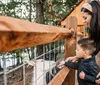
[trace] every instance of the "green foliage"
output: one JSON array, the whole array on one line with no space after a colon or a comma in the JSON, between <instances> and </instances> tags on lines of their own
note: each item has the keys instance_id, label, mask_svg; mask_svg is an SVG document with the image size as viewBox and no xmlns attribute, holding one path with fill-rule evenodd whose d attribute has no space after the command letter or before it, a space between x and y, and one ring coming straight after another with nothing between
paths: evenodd
<instances>
[{"instance_id":1,"label":"green foliage","mask_svg":"<svg viewBox=\"0 0 100 85\"><path fill-rule=\"evenodd\" d=\"M46 0L45 4L44 5L44 11L45 13L44 14L45 18L44 16L45 20L45 24L47 24L48 21L48 24L57 25L58 25L61 20L69 13L71 9L79 0L52 0L52 11L50 12L48 11L50 6L48 6L48 0ZM57 14L58 14L58 17L54 16ZM48 16L48 14L50 15L52 16Z\"/></svg>"},{"instance_id":2,"label":"green foliage","mask_svg":"<svg viewBox=\"0 0 100 85\"><path fill-rule=\"evenodd\" d=\"M6 2L5 3L2 0L0 4L0 15L3 15L3 16L11 16L16 18L25 19L25 20L29 20L30 17L29 16L30 15L30 1L29 0L9 0L7 3ZM31 11L33 11L34 12L35 9L34 9L34 4L31 4L31 7L32 8ZM31 14L31 16L33 16L32 18L34 17L34 13L33 14ZM33 3L32 1L31 3ZM32 0L33 1L33 0Z\"/></svg>"},{"instance_id":3,"label":"green foliage","mask_svg":"<svg viewBox=\"0 0 100 85\"><path fill-rule=\"evenodd\" d=\"M12 16L13 17L27 20L31 21L35 21L36 17L36 0L9 0L7 1L9 2L5 3L1 0L0 3L0 15L8 16ZM43 11L44 9L44 23L47 24L54 25L58 25L61 20L69 13L71 9L79 0L40 0L40 4L41 2L44 8ZM49 10L50 8L49 1L53 2L52 3L51 8L52 8L50 12ZM55 15L58 14L58 17Z\"/></svg>"}]
</instances>

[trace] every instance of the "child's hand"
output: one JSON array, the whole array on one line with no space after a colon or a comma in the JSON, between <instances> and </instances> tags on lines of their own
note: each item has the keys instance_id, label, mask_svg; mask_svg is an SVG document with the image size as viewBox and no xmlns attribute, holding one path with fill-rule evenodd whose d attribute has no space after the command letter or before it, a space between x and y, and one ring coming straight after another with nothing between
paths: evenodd
<instances>
[{"instance_id":1,"label":"child's hand","mask_svg":"<svg viewBox=\"0 0 100 85\"><path fill-rule=\"evenodd\" d=\"M97 84L100 84L100 79L99 79L95 81Z\"/></svg>"},{"instance_id":2,"label":"child's hand","mask_svg":"<svg viewBox=\"0 0 100 85\"><path fill-rule=\"evenodd\" d=\"M99 84L100 84L100 75L100 71L97 76L98 79L99 77L99 79L96 80L96 83Z\"/></svg>"},{"instance_id":3,"label":"child's hand","mask_svg":"<svg viewBox=\"0 0 100 85\"><path fill-rule=\"evenodd\" d=\"M100 76L100 71L97 76L98 79Z\"/></svg>"},{"instance_id":4,"label":"child's hand","mask_svg":"<svg viewBox=\"0 0 100 85\"><path fill-rule=\"evenodd\" d=\"M82 70L79 74L80 79L84 79L85 75L85 74Z\"/></svg>"},{"instance_id":5,"label":"child's hand","mask_svg":"<svg viewBox=\"0 0 100 85\"><path fill-rule=\"evenodd\" d=\"M58 65L57 66L57 67L61 67L64 66L65 62L64 60L62 61L60 61Z\"/></svg>"}]
</instances>

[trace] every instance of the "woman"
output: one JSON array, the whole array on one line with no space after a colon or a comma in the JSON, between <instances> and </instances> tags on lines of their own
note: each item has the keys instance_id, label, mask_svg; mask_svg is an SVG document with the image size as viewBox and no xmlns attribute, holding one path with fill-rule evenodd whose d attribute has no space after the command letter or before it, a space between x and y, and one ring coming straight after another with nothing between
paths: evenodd
<instances>
[{"instance_id":1,"label":"woman","mask_svg":"<svg viewBox=\"0 0 100 85\"><path fill-rule=\"evenodd\" d=\"M86 3L84 4L81 9L83 21L84 24L88 27L89 31L89 38L94 40L96 44L96 50L93 55L97 55L99 53L100 49L100 3L96 1L92 1L88 3ZM70 57L65 60L67 61L72 60L73 62L77 60L79 58L77 57ZM96 83L100 84L100 80L99 78L96 82ZM100 77L100 73L96 76L99 77Z\"/></svg>"}]
</instances>

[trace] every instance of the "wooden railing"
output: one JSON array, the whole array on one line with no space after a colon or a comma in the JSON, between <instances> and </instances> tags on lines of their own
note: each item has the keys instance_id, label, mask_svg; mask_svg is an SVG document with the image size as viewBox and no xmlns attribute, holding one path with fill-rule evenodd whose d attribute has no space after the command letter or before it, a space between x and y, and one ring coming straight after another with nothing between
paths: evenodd
<instances>
[{"instance_id":1,"label":"wooden railing","mask_svg":"<svg viewBox=\"0 0 100 85\"><path fill-rule=\"evenodd\" d=\"M51 81L48 85L62 85L62 84L64 81L70 70L66 67L63 68L63 69L59 71L59 72Z\"/></svg>"},{"instance_id":2,"label":"wooden railing","mask_svg":"<svg viewBox=\"0 0 100 85\"><path fill-rule=\"evenodd\" d=\"M17 19L10 17L0 16L0 52L6 52L14 50L19 48L23 48L33 46L39 45L47 43L56 41L57 40L66 39L66 41L65 48L66 48L65 52L65 56L73 56L75 55L76 37L75 39L76 34L75 34L77 26L77 22L76 18L72 17L68 18L68 21L66 21L67 28L63 28L54 26L43 25L41 24L33 23L26 21ZM64 85L74 85L75 83L75 77L73 77L75 73L71 70L70 71L71 73L72 71L71 75L70 75L67 74L69 73L69 69L66 67L65 67L60 71L58 73L52 80L49 84L50 85L61 85L64 81ZM74 30L69 30L71 29L74 28L72 29ZM69 28L70 28L70 29L66 29ZM69 77L66 76L68 75L68 76ZM67 77L67 79L65 78Z\"/></svg>"}]
</instances>

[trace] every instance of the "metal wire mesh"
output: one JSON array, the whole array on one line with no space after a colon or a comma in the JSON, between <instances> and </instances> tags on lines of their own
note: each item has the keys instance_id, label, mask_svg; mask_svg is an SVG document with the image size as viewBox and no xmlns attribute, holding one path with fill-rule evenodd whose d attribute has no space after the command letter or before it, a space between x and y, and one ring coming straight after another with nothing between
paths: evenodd
<instances>
[{"instance_id":1,"label":"metal wire mesh","mask_svg":"<svg viewBox=\"0 0 100 85\"><path fill-rule=\"evenodd\" d=\"M0 84L3 85L19 85L17 84L24 85L37 85L42 84L40 85L45 85L47 84L46 80L46 76L47 72L51 72L49 73L53 76L55 75L52 73L52 69L56 66L56 62L59 58L64 57L60 55L64 53L64 41L55 41L57 42L53 42L48 44L43 45L43 54L42 54L38 56L37 57L38 53L36 52L38 52L36 47L31 47L34 49L32 54L31 50L32 52L31 48L26 48L18 50L19 51L8 52L0 55ZM49 82L52 79L50 75L49 76ZM31 56L33 58L28 58ZM31 76L31 77L28 76L32 75ZM27 50L28 49L30 50Z\"/></svg>"}]
</instances>

